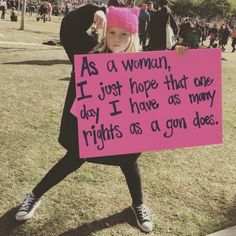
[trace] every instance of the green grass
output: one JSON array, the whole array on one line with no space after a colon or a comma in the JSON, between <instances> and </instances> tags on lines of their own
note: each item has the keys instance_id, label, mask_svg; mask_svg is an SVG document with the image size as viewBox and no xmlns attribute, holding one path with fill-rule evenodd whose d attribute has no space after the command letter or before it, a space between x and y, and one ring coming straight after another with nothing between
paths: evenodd
<instances>
[{"instance_id":1,"label":"green grass","mask_svg":"<svg viewBox=\"0 0 236 236\"><path fill-rule=\"evenodd\" d=\"M235 10L236 8L236 4L235 0L231 0L229 1L231 5L232 5Z\"/></svg>"},{"instance_id":2,"label":"green grass","mask_svg":"<svg viewBox=\"0 0 236 236\"><path fill-rule=\"evenodd\" d=\"M64 51L61 47L43 46L42 42L58 38L60 23L55 17L51 23L36 22L35 18L26 18L25 31L18 31L20 22L1 21L0 28L0 41L11 41L37 43L39 46L10 44L0 44L0 156L1 160L0 171L0 235L30 235L50 235L109 236L113 235L132 236L144 235L136 227L132 212L128 208L130 204L130 198L126 184L119 168L88 164L83 166L80 170L72 174L48 192L44 197L41 205L33 218L24 224L19 224L14 221L15 208L24 194L32 189L51 167L64 155L65 151L57 142L60 120L71 69ZM145 201L152 211L155 229L151 236L170 236L205 235L235 224L236 218L236 164L235 160L236 154L235 132L236 128L236 99L235 95L236 83L236 54L231 54L229 45L223 56L228 61L222 61L223 69L223 95L224 143L219 145L164 151L153 153L144 153L139 161L143 182L143 189Z\"/></svg>"}]
</instances>

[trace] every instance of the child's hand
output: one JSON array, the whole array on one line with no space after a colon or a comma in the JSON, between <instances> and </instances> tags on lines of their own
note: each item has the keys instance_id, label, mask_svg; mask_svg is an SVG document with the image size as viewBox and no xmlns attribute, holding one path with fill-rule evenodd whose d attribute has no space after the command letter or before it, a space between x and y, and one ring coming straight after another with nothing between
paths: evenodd
<instances>
[{"instance_id":1,"label":"child's hand","mask_svg":"<svg viewBox=\"0 0 236 236\"><path fill-rule=\"evenodd\" d=\"M101 28L105 27L106 23L107 22L106 17L103 11L101 10L97 10L99 11L96 11L94 15L94 19L93 20L96 27L97 28Z\"/></svg>"},{"instance_id":2,"label":"child's hand","mask_svg":"<svg viewBox=\"0 0 236 236\"><path fill-rule=\"evenodd\" d=\"M183 55L181 56L185 55L188 50L188 47L186 46L180 45L176 45L175 50L177 55L180 55L178 56Z\"/></svg>"}]
</instances>

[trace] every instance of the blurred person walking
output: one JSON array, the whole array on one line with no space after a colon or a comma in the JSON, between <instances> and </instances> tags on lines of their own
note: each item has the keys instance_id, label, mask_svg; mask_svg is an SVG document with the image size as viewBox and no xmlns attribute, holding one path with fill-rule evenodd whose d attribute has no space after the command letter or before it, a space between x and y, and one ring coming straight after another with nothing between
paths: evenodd
<instances>
[{"instance_id":1,"label":"blurred person walking","mask_svg":"<svg viewBox=\"0 0 236 236\"><path fill-rule=\"evenodd\" d=\"M10 13L10 17L11 21L17 21L18 19L18 14L15 8L16 7L13 7Z\"/></svg>"},{"instance_id":2,"label":"blurred person walking","mask_svg":"<svg viewBox=\"0 0 236 236\"><path fill-rule=\"evenodd\" d=\"M193 22L189 21L188 21L185 26L185 28L182 33L183 39L183 43L187 45L189 46L187 47L194 49L198 49L199 47L200 39L201 35L201 31L200 26L197 22L194 27Z\"/></svg>"},{"instance_id":3,"label":"blurred person walking","mask_svg":"<svg viewBox=\"0 0 236 236\"><path fill-rule=\"evenodd\" d=\"M6 0L0 0L0 10L2 11L1 18L1 19L5 19L5 14L7 9L7 5Z\"/></svg>"},{"instance_id":4,"label":"blurred person walking","mask_svg":"<svg viewBox=\"0 0 236 236\"><path fill-rule=\"evenodd\" d=\"M150 15L147 10L148 8L147 9L147 4L143 4L142 3L140 12L139 17L139 36L140 44L142 47L144 49L146 45L147 33L147 27L150 21Z\"/></svg>"},{"instance_id":5,"label":"blurred person walking","mask_svg":"<svg viewBox=\"0 0 236 236\"><path fill-rule=\"evenodd\" d=\"M210 28L209 33L210 38L209 36L209 38L210 42L209 47L215 47L215 45L214 45L217 40L219 32L218 31L217 24L214 24L213 28Z\"/></svg>"},{"instance_id":6,"label":"blurred person walking","mask_svg":"<svg viewBox=\"0 0 236 236\"><path fill-rule=\"evenodd\" d=\"M149 1L148 4L148 12L150 16L150 20L147 26L147 35L146 37L149 43L150 37L150 26L152 21L153 21L157 10L154 8L154 3L151 1ZM143 48L143 50L147 50L148 48L148 46L147 46Z\"/></svg>"},{"instance_id":7,"label":"blurred person walking","mask_svg":"<svg viewBox=\"0 0 236 236\"><path fill-rule=\"evenodd\" d=\"M178 27L176 23L169 7L168 6L168 0L159 0L159 3L158 1L160 7L158 11L153 14L153 20L150 24L150 34L149 47L148 45L149 50L165 50L166 48L166 27L168 19L170 19L170 24L174 34L175 35L177 36L178 32Z\"/></svg>"},{"instance_id":8,"label":"blurred person walking","mask_svg":"<svg viewBox=\"0 0 236 236\"><path fill-rule=\"evenodd\" d=\"M208 28L206 24L207 23L202 22L200 25L201 32L200 43L201 41L201 46L204 46L204 40L205 42L207 38L207 34Z\"/></svg>"},{"instance_id":9,"label":"blurred person walking","mask_svg":"<svg viewBox=\"0 0 236 236\"><path fill-rule=\"evenodd\" d=\"M228 26L229 25L222 25L222 27L219 32L219 46L220 46L222 51L224 52L225 50L225 46L227 45L230 34L230 30Z\"/></svg>"},{"instance_id":10,"label":"blurred person walking","mask_svg":"<svg viewBox=\"0 0 236 236\"><path fill-rule=\"evenodd\" d=\"M236 51L235 44L236 46L236 27L234 27L231 35L232 41L232 45L231 43L232 49L232 53Z\"/></svg>"}]
</instances>

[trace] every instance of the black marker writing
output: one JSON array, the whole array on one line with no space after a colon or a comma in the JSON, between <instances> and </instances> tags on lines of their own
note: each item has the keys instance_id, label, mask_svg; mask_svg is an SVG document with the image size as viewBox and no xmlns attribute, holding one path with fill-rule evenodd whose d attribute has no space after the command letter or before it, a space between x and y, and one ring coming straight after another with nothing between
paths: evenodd
<instances>
[{"instance_id":1,"label":"black marker writing","mask_svg":"<svg viewBox=\"0 0 236 236\"><path fill-rule=\"evenodd\" d=\"M81 95L82 96L78 97L77 98L78 101L89 98L92 98L92 95L85 95L84 91L84 87L87 83L87 81L83 81L79 83L77 83L77 85L80 89Z\"/></svg>"}]
</instances>

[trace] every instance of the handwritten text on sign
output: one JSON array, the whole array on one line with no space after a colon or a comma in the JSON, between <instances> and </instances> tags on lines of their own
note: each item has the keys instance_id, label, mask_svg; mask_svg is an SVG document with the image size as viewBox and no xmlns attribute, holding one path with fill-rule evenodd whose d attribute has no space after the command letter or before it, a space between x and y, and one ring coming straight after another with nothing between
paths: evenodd
<instances>
[{"instance_id":1,"label":"handwritten text on sign","mask_svg":"<svg viewBox=\"0 0 236 236\"><path fill-rule=\"evenodd\" d=\"M99 54L75 55L76 89L76 99L70 111L78 118L78 131L80 155L83 158L149 151L222 143L222 105L221 82L221 58L220 49L189 50L185 56L177 56L174 51L128 53L114 54Z\"/></svg>"}]
</instances>

